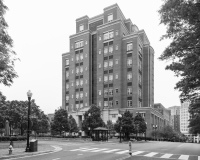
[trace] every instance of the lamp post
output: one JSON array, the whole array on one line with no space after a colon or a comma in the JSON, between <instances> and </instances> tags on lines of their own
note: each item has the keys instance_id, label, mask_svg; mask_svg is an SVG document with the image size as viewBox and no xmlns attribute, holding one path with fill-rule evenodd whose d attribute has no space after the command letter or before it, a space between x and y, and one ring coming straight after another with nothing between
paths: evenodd
<instances>
[{"instance_id":1,"label":"lamp post","mask_svg":"<svg viewBox=\"0 0 200 160\"><path fill-rule=\"evenodd\" d=\"M156 133L157 125L153 125L153 128L155 132L154 133L154 141L156 138Z\"/></svg>"},{"instance_id":2,"label":"lamp post","mask_svg":"<svg viewBox=\"0 0 200 160\"><path fill-rule=\"evenodd\" d=\"M88 136L90 137L90 121L91 113L88 114L89 120L89 127L88 128L89 132Z\"/></svg>"},{"instance_id":3,"label":"lamp post","mask_svg":"<svg viewBox=\"0 0 200 160\"><path fill-rule=\"evenodd\" d=\"M30 103L32 95L32 94L30 90L27 92L28 100L28 123L27 136L27 141L26 152L29 152L29 140L30 130L29 132L30 128L30 107L31 101Z\"/></svg>"},{"instance_id":4,"label":"lamp post","mask_svg":"<svg viewBox=\"0 0 200 160\"><path fill-rule=\"evenodd\" d=\"M120 144L121 142L121 130L122 128L121 123L121 119L122 115L120 114L118 114L119 121L120 129Z\"/></svg>"}]
</instances>

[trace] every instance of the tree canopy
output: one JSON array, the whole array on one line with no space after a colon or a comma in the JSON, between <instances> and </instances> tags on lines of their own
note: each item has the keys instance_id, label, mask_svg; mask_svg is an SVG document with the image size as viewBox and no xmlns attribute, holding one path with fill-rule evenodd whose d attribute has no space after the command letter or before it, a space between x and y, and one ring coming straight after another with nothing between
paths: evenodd
<instances>
[{"instance_id":1,"label":"tree canopy","mask_svg":"<svg viewBox=\"0 0 200 160\"><path fill-rule=\"evenodd\" d=\"M90 126L91 130L95 129L93 128L101 127L105 127L105 123L103 121L101 117L101 113L100 108L95 105L92 105L88 111L86 113L85 111L84 118L84 119L82 123L82 127L83 131L87 131L87 133ZM89 114L90 112L91 116L89 118Z\"/></svg>"},{"instance_id":2,"label":"tree canopy","mask_svg":"<svg viewBox=\"0 0 200 160\"><path fill-rule=\"evenodd\" d=\"M51 125L51 130L57 132L61 133L60 134L61 136L62 132L67 132L69 131L68 114L66 110L61 108L55 111L55 112L53 121Z\"/></svg>"},{"instance_id":3,"label":"tree canopy","mask_svg":"<svg viewBox=\"0 0 200 160\"><path fill-rule=\"evenodd\" d=\"M71 114L69 117L69 121L68 119L69 123L69 133L71 134L73 132L78 132L78 129L77 124L75 120Z\"/></svg>"},{"instance_id":4,"label":"tree canopy","mask_svg":"<svg viewBox=\"0 0 200 160\"><path fill-rule=\"evenodd\" d=\"M13 41L11 37L9 35L7 31L8 25L5 20L4 17L4 15L7 9L8 9L6 5L3 4L3 0L0 0L0 85L1 83L6 86L10 86L13 82L13 79L17 77L19 77L14 69L14 64L17 59L15 56L17 54L12 50L13 46Z\"/></svg>"},{"instance_id":5,"label":"tree canopy","mask_svg":"<svg viewBox=\"0 0 200 160\"><path fill-rule=\"evenodd\" d=\"M138 113L134 118L135 131L138 133L145 133L147 128L145 121L141 114Z\"/></svg>"},{"instance_id":6,"label":"tree canopy","mask_svg":"<svg viewBox=\"0 0 200 160\"><path fill-rule=\"evenodd\" d=\"M180 81L176 84L175 89L178 89L181 93L180 97L182 101L195 99L199 97L200 81L200 6L200 2L196 2L195 0L165 0L159 11L160 17L161 18L160 23L165 25L167 28L166 34L165 34L160 38L163 39L168 38L172 40L169 46L167 47L159 58L161 60L165 60L171 63L165 68L174 72L176 76L181 77Z\"/></svg>"}]
</instances>

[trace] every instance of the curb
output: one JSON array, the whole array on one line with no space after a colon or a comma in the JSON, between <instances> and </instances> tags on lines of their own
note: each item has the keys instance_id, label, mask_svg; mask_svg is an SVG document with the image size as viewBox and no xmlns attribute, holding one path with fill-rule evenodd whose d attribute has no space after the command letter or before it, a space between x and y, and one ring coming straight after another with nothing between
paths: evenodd
<instances>
[{"instance_id":1,"label":"curb","mask_svg":"<svg viewBox=\"0 0 200 160\"><path fill-rule=\"evenodd\" d=\"M23 157L24 156L31 155L35 155L43 153L47 153L56 151L56 149L52 150L43 151L35 152L30 153L32 152L26 153L26 152L23 154L19 154L7 156L4 156L0 157L0 160L6 159L9 158L7 159L12 158L17 158L21 156Z\"/></svg>"}]
</instances>

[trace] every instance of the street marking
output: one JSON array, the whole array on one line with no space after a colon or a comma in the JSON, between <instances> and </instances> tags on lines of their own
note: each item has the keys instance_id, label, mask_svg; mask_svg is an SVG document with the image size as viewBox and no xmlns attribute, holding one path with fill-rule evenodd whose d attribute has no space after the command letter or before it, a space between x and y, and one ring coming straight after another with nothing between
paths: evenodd
<instances>
[{"instance_id":1,"label":"street marking","mask_svg":"<svg viewBox=\"0 0 200 160\"><path fill-rule=\"evenodd\" d=\"M61 158L57 158L55 159L51 159L54 160L59 160Z\"/></svg>"},{"instance_id":2,"label":"street marking","mask_svg":"<svg viewBox=\"0 0 200 160\"><path fill-rule=\"evenodd\" d=\"M122 149L111 149L113 150L104 151L102 152L109 153L121 150Z\"/></svg>"},{"instance_id":3,"label":"street marking","mask_svg":"<svg viewBox=\"0 0 200 160\"><path fill-rule=\"evenodd\" d=\"M80 151L89 151L98 149L100 148L81 148L82 150Z\"/></svg>"},{"instance_id":4,"label":"street marking","mask_svg":"<svg viewBox=\"0 0 200 160\"><path fill-rule=\"evenodd\" d=\"M159 158L169 158L174 154L164 154L164 155Z\"/></svg>"},{"instance_id":5,"label":"street marking","mask_svg":"<svg viewBox=\"0 0 200 160\"><path fill-rule=\"evenodd\" d=\"M97 152L101 151L108 150L108 148L103 148L105 149L101 149L90 151L93 152Z\"/></svg>"},{"instance_id":6,"label":"street marking","mask_svg":"<svg viewBox=\"0 0 200 160\"><path fill-rule=\"evenodd\" d=\"M152 157L155 155L159 153L156 152L151 152L143 156Z\"/></svg>"},{"instance_id":7,"label":"street marking","mask_svg":"<svg viewBox=\"0 0 200 160\"><path fill-rule=\"evenodd\" d=\"M80 147L79 149L74 149L69 151L77 151L82 150Z\"/></svg>"},{"instance_id":8,"label":"street marking","mask_svg":"<svg viewBox=\"0 0 200 160\"><path fill-rule=\"evenodd\" d=\"M189 156L190 155L182 155L177 159L188 160Z\"/></svg>"},{"instance_id":9,"label":"street marking","mask_svg":"<svg viewBox=\"0 0 200 160\"><path fill-rule=\"evenodd\" d=\"M132 155L137 155L143 153L145 151L136 151L138 152L133 152Z\"/></svg>"},{"instance_id":10,"label":"street marking","mask_svg":"<svg viewBox=\"0 0 200 160\"><path fill-rule=\"evenodd\" d=\"M77 154L80 155L84 155L82 154Z\"/></svg>"},{"instance_id":11,"label":"street marking","mask_svg":"<svg viewBox=\"0 0 200 160\"><path fill-rule=\"evenodd\" d=\"M200 160L200 156L198 156L198 160Z\"/></svg>"},{"instance_id":12,"label":"street marking","mask_svg":"<svg viewBox=\"0 0 200 160\"><path fill-rule=\"evenodd\" d=\"M123 150L125 151L115 152L118 154L123 154L129 152L129 150Z\"/></svg>"}]
</instances>

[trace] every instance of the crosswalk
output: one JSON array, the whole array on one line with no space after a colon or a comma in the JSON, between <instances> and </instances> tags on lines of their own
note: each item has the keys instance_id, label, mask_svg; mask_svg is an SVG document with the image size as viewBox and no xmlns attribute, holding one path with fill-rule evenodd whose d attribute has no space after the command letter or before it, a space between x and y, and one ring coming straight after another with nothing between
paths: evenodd
<instances>
[{"instance_id":1,"label":"crosswalk","mask_svg":"<svg viewBox=\"0 0 200 160\"><path fill-rule=\"evenodd\" d=\"M151 157L162 158L166 158L182 160L191 160L189 159L196 160L200 160L200 156L190 155L182 155L166 153L162 153L146 151L132 151L132 156L140 156ZM86 152L98 153L97 152L101 153L105 153L122 154L128 154L129 152L129 150L118 149L108 148L99 148L83 147L85 148L81 147L79 148L70 150L68 150L73 152L77 151Z\"/></svg>"}]
</instances>

